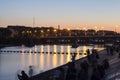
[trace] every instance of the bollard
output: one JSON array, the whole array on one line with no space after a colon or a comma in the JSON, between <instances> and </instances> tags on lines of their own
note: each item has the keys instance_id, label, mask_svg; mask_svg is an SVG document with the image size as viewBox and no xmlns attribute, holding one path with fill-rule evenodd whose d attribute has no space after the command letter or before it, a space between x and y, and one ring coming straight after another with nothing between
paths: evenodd
<instances>
[{"instance_id":1,"label":"bollard","mask_svg":"<svg viewBox=\"0 0 120 80\"><path fill-rule=\"evenodd\" d=\"M61 53L64 54L64 52Z\"/></svg>"},{"instance_id":2,"label":"bollard","mask_svg":"<svg viewBox=\"0 0 120 80\"><path fill-rule=\"evenodd\" d=\"M82 53L79 53L79 55L82 55Z\"/></svg>"},{"instance_id":3,"label":"bollard","mask_svg":"<svg viewBox=\"0 0 120 80\"><path fill-rule=\"evenodd\" d=\"M87 55L85 52L84 55Z\"/></svg>"}]
</instances>

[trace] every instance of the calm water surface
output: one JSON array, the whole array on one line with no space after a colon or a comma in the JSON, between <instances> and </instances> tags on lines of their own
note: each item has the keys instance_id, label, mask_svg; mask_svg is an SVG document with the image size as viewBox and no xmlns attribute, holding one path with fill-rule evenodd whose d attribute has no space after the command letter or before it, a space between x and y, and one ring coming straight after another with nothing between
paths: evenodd
<instances>
[{"instance_id":1,"label":"calm water surface","mask_svg":"<svg viewBox=\"0 0 120 80\"><path fill-rule=\"evenodd\" d=\"M23 46L11 47L7 47L0 50L5 51L22 51L22 53L11 52L1 52L0 55L0 80L17 80L17 74L21 74L20 73L21 70L25 70L27 74L29 70L28 66L29 67L31 65L35 66L34 67L34 75L56 67L64 64L70 61L71 61L71 57L70 53L76 52L77 53L83 53L82 55L77 54L76 59L78 59L82 57L85 57L84 52L85 54L86 53L86 49L91 49L93 48L93 46L79 46L79 47L75 49L76 48L71 48L71 46L69 45L35 45L34 47L30 48ZM103 49L103 46L101 45L95 45L94 47L96 48L99 50ZM61 53L65 52L63 53L69 53L67 54L50 54L50 52L55 53L59 52ZM40 53L31 53L32 51L37 52L42 52ZM29 53L23 53L25 51L29 51ZM45 53L48 52L48 54ZM45 52L44 54L42 53Z\"/></svg>"}]
</instances>

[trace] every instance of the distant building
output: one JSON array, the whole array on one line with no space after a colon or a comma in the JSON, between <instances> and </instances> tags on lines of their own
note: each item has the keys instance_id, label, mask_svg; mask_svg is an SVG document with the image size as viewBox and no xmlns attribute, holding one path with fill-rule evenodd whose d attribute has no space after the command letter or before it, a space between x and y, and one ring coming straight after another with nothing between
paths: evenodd
<instances>
[{"instance_id":1,"label":"distant building","mask_svg":"<svg viewBox=\"0 0 120 80\"><path fill-rule=\"evenodd\" d=\"M103 35L101 36L113 36L117 33L113 31L103 30L99 30L98 32L97 30L97 35L99 36Z\"/></svg>"},{"instance_id":2,"label":"distant building","mask_svg":"<svg viewBox=\"0 0 120 80\"><path fill-rule=\"evenodd\" d=\"M86 35L89 36L94 36L96 32L96 31L92 29L88 29L86 32Z\"/></svg>"}]
</instances>

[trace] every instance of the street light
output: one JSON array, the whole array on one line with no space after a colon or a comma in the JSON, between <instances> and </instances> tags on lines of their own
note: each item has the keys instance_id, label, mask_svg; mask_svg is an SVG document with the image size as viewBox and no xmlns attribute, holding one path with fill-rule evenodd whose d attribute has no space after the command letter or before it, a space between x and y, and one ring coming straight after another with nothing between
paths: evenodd
<instances>
[{"instance_id":1,"label":"street light","mask_svg":"<svg viewBox=\"0 0 120 80\"><path fill-rule=\"evenodd\" d=\"M71 35L71 33L69 28L67 28L67 30L69 34L70 37Z\"/></svg>"},{"instance_id":2,"label":"street light","mask_svg":"<svg viewBox=\"0 0 120 80\"><path fill-rule=\"evenodd\" d=\"M35 30L34 32L36 33L38 31Z\"/></svg>"},{"instance_id":3,"label":"street light","mask_svg":"<svg viewBox=\"0 0 120 80\"><path fill-rule=\"evenodd\" d=\"M55 29L52 31L56 34L54 35L57 36L56 32L58 31Z\"/></svg>"},{"instance_id":4,"label":"street light","mask_svg":"<svg viewBox=\"0 0 120 80\"><path fill-rule=\"evenodd\" d=\"M51 30L47 29L48 32Z\"/></svg>"},{"instance_id":5,"label":"street light","mask_svg":"<svg viewBox=\"0 0 120 80\"><path fill-rule=\"evenodd\" d=\"M42 30L40 30L40 31L42 35L40 36L44 37L44 33L43 35L44 31Z\"/></svg>"},{"instance_id":6,"label":"street light","mask_svg":"<svg viewBox=\"0 0 120 80\"><path fill-rule=\"evenodd\" d=\"M42 33L43 33L43 30L39 31Z\"/></svg>"},{"instance_id":7,"label":"street light","mask_svg":"<svg viewBox=\"0 0 120 80\"><path fill-rule=\"evenodd\" d=\"M54 33L55 32L58 30L54 29Z\"/></svg>"},{"instance_id":8,"label":"street light","mask_svg":"<svg viewBox=\"0 0 120 80\"><path fill-rule=\"evenodd\" d=\"M86 35L86 30L87 30L85 26L83 29L85 32L85 37Z\"/></svg>"}]
</instances>

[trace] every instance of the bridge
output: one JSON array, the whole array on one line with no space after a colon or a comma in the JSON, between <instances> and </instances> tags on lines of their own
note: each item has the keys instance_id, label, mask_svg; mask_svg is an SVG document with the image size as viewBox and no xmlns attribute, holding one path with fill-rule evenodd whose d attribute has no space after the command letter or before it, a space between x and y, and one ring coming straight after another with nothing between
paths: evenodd
<instances>
[{"instance_id":1,"label":"bridge","mask_svg":"<svg viewBox=\"0 0 120 80\"><path fill-rule=\"evenodd\" d=\"M38 40L42 43L57 43L57 44L61 43L59 44L64 43L65 44L66 43L70 44L71 43L94 43L92 44L97 43L117 43L115 42L119 43L120 41L120 35L116 35L118 36L64 36L50 37L43 37Z\"/></svg>"}]
</instances>

